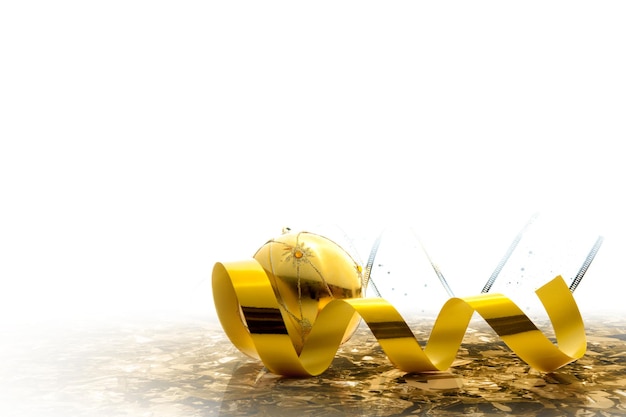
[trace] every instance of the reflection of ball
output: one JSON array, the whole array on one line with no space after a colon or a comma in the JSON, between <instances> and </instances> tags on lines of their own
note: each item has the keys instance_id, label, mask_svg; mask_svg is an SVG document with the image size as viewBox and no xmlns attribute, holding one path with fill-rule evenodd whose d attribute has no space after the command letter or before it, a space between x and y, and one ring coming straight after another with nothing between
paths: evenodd
<instances>
[{"instance_id":1,"label":"reflection of ball","mask_svg":"<svg viewBox=\"0 0 626 417\"><path fill-rule=\"evenodd\" d=\"M334 298L354 298L362 296L362 269L347 252L331 240L309 232L284 234L268 242L257 251L254 257L265 270L271 281L275 293L281 307L288 317L286 324L291 338L297 351L300 352L318 314L324 306ZM359 318L355 314L344 336L344 343L352 335L359 323Z\"/></svg>"}]
</instances>

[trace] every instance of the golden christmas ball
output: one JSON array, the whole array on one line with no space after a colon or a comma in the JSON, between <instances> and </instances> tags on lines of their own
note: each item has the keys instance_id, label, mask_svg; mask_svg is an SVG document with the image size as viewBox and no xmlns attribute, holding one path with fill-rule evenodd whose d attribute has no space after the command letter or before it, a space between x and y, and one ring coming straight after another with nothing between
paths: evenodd
<instances>
[{"instance_id":1,"label":"golden christmas ball","mask_svg":"<svg viewBox=\"0 0 626 417\"><path fill-rule=\"evenodd\" d=\"M320 311L333 299L340 299L361 297L363 292L362 279L362 267L340 246L328 238L309 232L288 232L267 242L253 256L263 267L269 278L284 316L288 318L285 324L296 349L299 354ZM355 331L360 321L359 316L355 314L344 335L343 342L347 341Z\"/></svg>"}]
</instances>

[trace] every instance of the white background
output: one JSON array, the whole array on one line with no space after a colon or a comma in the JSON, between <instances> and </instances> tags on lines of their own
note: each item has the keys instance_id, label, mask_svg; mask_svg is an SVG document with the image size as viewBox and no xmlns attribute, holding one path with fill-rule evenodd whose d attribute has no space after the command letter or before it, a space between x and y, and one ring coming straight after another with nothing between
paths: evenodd
<instances>
[{"instance_id":1,"label":"white background","mask_svg":"<svg viewBox=\"0 0 626 417\"><path fill-rule=\"evenodd\" d=\"M624 309L619 287L624 279L625 221L623 143L626 132L626 9L621 2L283 2L195 1L13 2L0 5L0 309L3 319L32 321L95 315L146 314L163 310L182 315L191 312L214 316L209 278L214 262L246 258L287 225L296 228L320 224L340 225L351 237L372 240L388 223L413 227L424 234L452 280L478 291L518 230L534 212L550 213L572 228L586 227L607 238L577 295L591 307Z\"/></svg>"}]
</instances>

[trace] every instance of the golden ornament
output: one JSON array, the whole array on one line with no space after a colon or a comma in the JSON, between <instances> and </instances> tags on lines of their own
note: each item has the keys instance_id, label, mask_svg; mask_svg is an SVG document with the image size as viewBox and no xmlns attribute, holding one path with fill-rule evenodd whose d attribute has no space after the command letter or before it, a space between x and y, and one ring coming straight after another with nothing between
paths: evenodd
<instances>
[{"instance_id":1,"label":"golden ornament","mask_svg":"<svg viewBox=\"0 0 626 417\"><path fill-rule=\"evenodd\" d=\"M328 238L309 232L293 233L289 232L267 242L255 253L254 258L264 269L270 281L283 316L287 330L297 352L300 353L320 311L334 299L361 298L363 293L362 278L362 267L340 246ZM355 313L345 331L342 342L347 341L355 331L361 318Z\"/></svg>"}]
</instances>

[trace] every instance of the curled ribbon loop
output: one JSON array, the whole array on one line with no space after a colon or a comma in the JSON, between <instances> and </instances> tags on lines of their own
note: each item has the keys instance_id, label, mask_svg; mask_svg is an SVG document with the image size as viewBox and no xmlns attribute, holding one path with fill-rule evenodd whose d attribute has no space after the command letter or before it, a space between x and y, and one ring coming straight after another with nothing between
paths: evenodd
<instances>
[{"instance_id":1,"label":"curled ribbon loop","mask_svg":"<svg viewBox=\"0 0 626 417\"><path fill-rule=\"evenodd\" d=\"M392 363L401 370L408 372L442 371L450 367L461 344L473 313L477 312L493 329L517 356L539 371L551 372L583 356L587 347L583 321L575 301L564 280L559 275L536 291L552 323L558 346L552 343L511 299L499 294L482 294L475 296L449 299L443 306L434 324L429 340L423 350L407 324L395 308L383 298L360 298L334 299L321 310L300 353L296 351L287 329L284 316L267 275L259 263L253 260L216 264L213 271L213 294L219 319L228 337L239 350L252 357L260 359L271 372L288 376L310 376L322 374L330 365L341 343L348 325L357 313L367 324Z\"/></svg>"}]
</instances>

